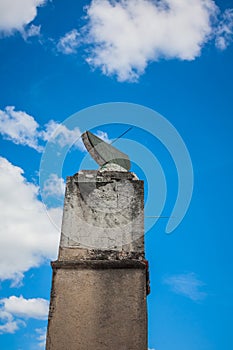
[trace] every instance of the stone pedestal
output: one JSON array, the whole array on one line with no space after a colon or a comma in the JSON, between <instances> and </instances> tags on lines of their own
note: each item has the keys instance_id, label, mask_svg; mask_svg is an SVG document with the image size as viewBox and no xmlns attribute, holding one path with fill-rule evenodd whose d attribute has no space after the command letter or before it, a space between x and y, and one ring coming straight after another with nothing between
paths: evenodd
<instances>
[{"instance_id":1,"label":"stone pedestal","mask_svg":"<svg viewBox=\"0 0 233 350\"><path fill-rule=\"evenodd\" d=\"M112 172L82 171L67 179L62 228L58 260L52 263L53 273L53 278L47 336L46 350L147 350L147 329L146 284L147 266L144 259L144 201L143 182L137 179L134 174L127 172Z\"/></svg>"}]
</instances>

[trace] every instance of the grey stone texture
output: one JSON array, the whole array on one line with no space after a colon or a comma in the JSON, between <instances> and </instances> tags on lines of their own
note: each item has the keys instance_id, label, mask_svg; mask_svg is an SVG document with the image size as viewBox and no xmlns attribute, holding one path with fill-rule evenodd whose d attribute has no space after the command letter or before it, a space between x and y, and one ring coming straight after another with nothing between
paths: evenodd
<instances>
[{"instance_id":1,"label":"grey stone texture","mask_svg":"<svg viewBox=\"0 0 233 350\"><path fill-rule=\"evenodd\" d=\"M144 199L143 183L133 173L125 172L114 172L82 171L67 179L62 228L58 260L52 263L53 276L46 346L46 350L147 350L147 315L146 292L146 264L144 258L144 212Z\"/></svg>"},{"instance_id":2,"label":"grey stone texture","mask_svg":"<svg viewBox=\"0 0 233 350\"><path fill-rule=\"evenodd\" d=\"M72 177L68 177L67 182L63 218L61 241L60 246L66 248L80 248L84 249L89 248L122 251L139 251L143 252L143 236L144 232L143 209L144 194L143 189L143 182L137 179L134 174L127 172L110 172L82 171Z\"/></svg>"}]
</instances>

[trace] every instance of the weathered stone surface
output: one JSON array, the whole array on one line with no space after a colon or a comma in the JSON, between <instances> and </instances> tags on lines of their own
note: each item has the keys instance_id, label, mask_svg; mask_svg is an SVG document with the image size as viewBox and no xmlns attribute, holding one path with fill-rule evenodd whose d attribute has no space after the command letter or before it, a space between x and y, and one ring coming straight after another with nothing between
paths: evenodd
<instances>
[{"instance_id":1,"label":"weathered stone surface","mask_svg":"<svg viewBox=\"0 0 233 350\"><path fill-rule=\"evenodd\" d=\"M144 252L143 240L144 226L143 200L144 194L142 181L136 179L134 174L126 172L104 172L84 171L67 179L66 197L64 207L62 230L60 246L63 248L74 248L136 252Z\"/></svg>"},{"instance_id":2,"label":"weathered stone surface","mask_svg":"<svg viewBox=\"0 0 233 350\"><path fill-rule=\"evenodd\" d=\"M53 277L53 292L51 299L47 345L46 350L147 350L147 333L145 275L145 269L137 268L92 269L92 268L79 269L70 267L69 269L60 268L55 270Z\"/></svg>"},{"instance_id":3,"label":"weathered stone surface","mask_svg":"<svg viewBox=\"0 0 233 350\"><path fill-rule=\"evenodd\" d=\"M144 259L144 202L143 183L133 174L128 172L110 171L103 172L91 171L83 171L67 179L66 193L61 237L58 260L52 263L53 271L53 278L51 294L46 350L147 350L147 316L146 293L147 268Z\"/></svg>"}]
</instances>

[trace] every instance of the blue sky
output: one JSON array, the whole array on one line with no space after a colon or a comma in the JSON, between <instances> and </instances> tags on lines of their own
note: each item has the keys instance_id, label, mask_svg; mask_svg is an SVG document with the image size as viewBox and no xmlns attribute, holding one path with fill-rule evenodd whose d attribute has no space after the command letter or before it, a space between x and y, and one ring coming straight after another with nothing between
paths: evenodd
<instances>
[{"instance_id":1,"label":"blue sky","mask_svg":"<svg viewBox=\"0 0 233 350\"><path fill-rule=\"evenodd\" d=\"M150 218L145 218L146 227L151 226L145 236L147 258L150 264L151 293L148 299L149 321L149 348L157 350L227 350L233 347L232 325L233 319L232 197L232 165L233 59L233 1L189 0L162 0L158 2L150 0L110 1L106 0L76 1L21 0L19 5L12 1L0 0L0 75L1 79L0 108L0 214L1 222L0 249L0 348L6 350L26 350L43 349L51 282L50 260L56 259L65 177L74 174L82 164L90 168L97 168L84 151L79 139L80 133L89 128L106 139L114 139L132 125L136 125L115 145L128 152L133 161L132 170L145 181L145 201L150 193L155 193L144 215L158 215L159 203L166 199L160 214L170 216L179 190L183 189L187 199L190 188L184 187L184 181L178 181L181 170L165 144L160 138L162 132L152 111L158 112L165 124L166 139L173 141L172 151L176 152L179 142L166 126L171 123L187 147L192 163L194 175L194 185L191 202L184 218L171 234L165 234L168 219L160 219L153 226ZM187 158L183 158L182 167L188 169ZM166 178L167 192L163 185ZM134 108L135 120L131 119Z\"/></svg>"}]
</instances>

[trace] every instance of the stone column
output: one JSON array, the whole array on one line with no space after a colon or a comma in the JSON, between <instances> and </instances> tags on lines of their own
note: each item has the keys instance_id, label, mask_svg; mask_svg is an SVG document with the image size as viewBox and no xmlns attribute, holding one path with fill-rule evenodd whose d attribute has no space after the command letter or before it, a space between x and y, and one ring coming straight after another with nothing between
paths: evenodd
<instances>
[{"instance_id":1,"label":"stone column","mask_svg":"<svg viewBox=\"0 0 233 350\"><path fill-rule=\"evenodd\" d=\"M53 275L47 336L46 350L147 350L147 324L146 287L147 271L144 256L144 198L143 181L138 180L133 173L127 172L107 171L103 172L93 171L82 171L67 179L62 228L58 260L52 263Z\"/></svg>"}]
</instances>

